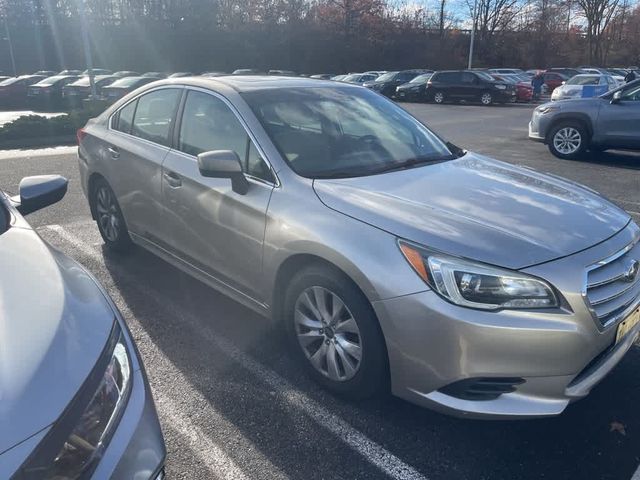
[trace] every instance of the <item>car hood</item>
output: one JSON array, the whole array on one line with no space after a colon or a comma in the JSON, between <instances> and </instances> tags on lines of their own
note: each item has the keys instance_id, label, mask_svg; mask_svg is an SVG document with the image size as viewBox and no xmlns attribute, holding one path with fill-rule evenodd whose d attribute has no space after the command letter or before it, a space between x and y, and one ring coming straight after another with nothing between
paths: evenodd
<instances>
[{"instance_id":1,"label":"car hood","mask_svg":"<svg viewBox=\"0 0 640 480\"><path fill-rule=\"evenodd\" d=\"M0 236L0 354L0 454L52 424L58 419L88 376L106 344L115 319L114 313L102 292L81 266L50 247L30 228L13 226Z\"/></svg>"},{"instance_id":2,"label":"car hood","mask_svg":"<svg viewBox=\"0 0 640 480\"><path fill-rule=\"evenodd\" d=\"M314 181L314 188L321 201L328 207L401 237L444 252L508 268L519 269L548 261L580 251L611 237L627 225L630 219L629 215L594 192L564 180L469 153L458 159L418 168L365 177Z\"/></svg>"}]
</instances>

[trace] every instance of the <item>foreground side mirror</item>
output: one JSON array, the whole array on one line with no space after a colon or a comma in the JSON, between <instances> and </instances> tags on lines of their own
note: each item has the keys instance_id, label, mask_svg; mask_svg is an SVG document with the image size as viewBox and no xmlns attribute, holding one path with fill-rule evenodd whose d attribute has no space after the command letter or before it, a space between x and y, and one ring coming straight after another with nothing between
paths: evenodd
<instances>
[{"instance_id":1,"label":"foreground side mirror","mask_svg":"<svg viewBox=\"0 0 640 480\"><path fill-rule=\"evenodd\" d=\"M202 176L210 178L231 178L232 188L234 192L244 195L248 192L249 184L243 173L242 167L239 156L233 151L229 150L218 150L200 153L197 158L199 170Z\"/></svg>"},{"instance_id":2,"label":"foreground side mirror","mask_svg":"<svg viewBox=\"0 0 640 480\"><path fill-rule=\"evenodd\" d=\"M12 197L12 201L17 209L22 215L26 215L58 202L63 198L67 190L68 180L60 175L44 175L38 176L25 177L21 180L19 186L19 195Z\"/></svg>"},{"instance_id":3,"label":"foreground side mirror","mask_svg":"<svg viewBox=\"0 0 640 480\"><path fill-rule=\"evenodd\" d=\"M610 103L613 104L619 103L622 99L623 95L622 91L616 91L613 95L611 99Z\"/></svg>"}]
</instances>

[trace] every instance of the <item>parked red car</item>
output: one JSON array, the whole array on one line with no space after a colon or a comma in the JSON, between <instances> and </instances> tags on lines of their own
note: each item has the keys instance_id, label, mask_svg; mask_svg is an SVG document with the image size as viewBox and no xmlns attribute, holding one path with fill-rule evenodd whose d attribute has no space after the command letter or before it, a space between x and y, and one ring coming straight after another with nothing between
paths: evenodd
<instances>
[{"instance_id":1,"label":"parked red car","mask_svg":"<svg viewBox=\"0 0 640 480\"><path fill-rule=\"evenodd\" d=\"M9 106L16 107L25 105L27 100L27 91L28 87L48 77L40 75L24 75L17 77L12 77L1 82L0 83L0 105L4 107Z\"/></svg>"},{"instance_id":2,"label":"parked red car","mask_svg":"<svg viewBox=\"0 0 640 480\"><path fill-rule=\"evenodd\" d=\"M501 74L492 74L492 76L498 80L513 84L516 88L516 102L530 102L533 97L533 88L530 81L524 79L517 75Z\"/></svg>"},{"instance_id":3,"label":"parked red car","mask_svg":"<svg viewBox=\"0 0 640 480\"><path fill-rule=\"evenodd\" d=\"M562 74L558 72L552 72L548 71L544 73L544 84L546 85L548 94L552 94L553 90L563 84L568 78L567 76Z\"/></svg>"}]
</instances>

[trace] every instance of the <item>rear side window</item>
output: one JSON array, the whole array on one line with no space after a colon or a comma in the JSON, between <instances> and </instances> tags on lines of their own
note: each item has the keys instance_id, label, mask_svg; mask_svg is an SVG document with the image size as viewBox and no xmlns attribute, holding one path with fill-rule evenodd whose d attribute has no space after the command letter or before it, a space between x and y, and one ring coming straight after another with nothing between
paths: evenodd
<instances>
[{"instance_id":1,"label":"rear side window","mask_svg":"<svg viewBox=\"0 0 640 480\"><path fill-rule=\"evenodd\" d=\"M456 72L445 72L438 74L434 75L433 80L438 82L451 84L459 82L460 78L460 74Z\"/></svg>"},{"instance_id":2,"label":"rear side window","mask_svg":"<svg viewBox=\"0 0 640 480\"><path fill-rule=\"evenodd\" d=\"M143 139L166 146L170 145L169 135L180 96L182 90L178 89L161 89L149 93L142 96L138 99L132 129L132 134Z\"/></svg>"},{"instance_id":3,"label":"rear side window","mask_svg":"<svg viewBox=\"0 0 640 480\"><path fill-rule=\"evenodd\" d=\"M126 133L130 133L137 102L137 100L130 103L120 110L116 121L114 127L117 130Z\"/></svg>"}]
</instances>

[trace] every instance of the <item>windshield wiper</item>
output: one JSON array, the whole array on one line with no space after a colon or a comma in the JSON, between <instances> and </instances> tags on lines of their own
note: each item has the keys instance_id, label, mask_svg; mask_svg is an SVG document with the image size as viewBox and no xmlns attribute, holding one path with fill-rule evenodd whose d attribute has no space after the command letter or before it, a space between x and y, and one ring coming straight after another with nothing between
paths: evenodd
<instances>
[{"instance_id":1,"label":"windshield wiper","mask_svg":"<svg viewBox=\"0 0 640 480\"><path fill-rule=\"evenodd\" d=\"M411 158L399 163L386 165L380 168L370 171L369 174L374 174L394 171L403 170L419 166L438 163L456 158L452 153L451 155L446 155L434 157L423 157Z\"/></svg>"}]
</instances>

